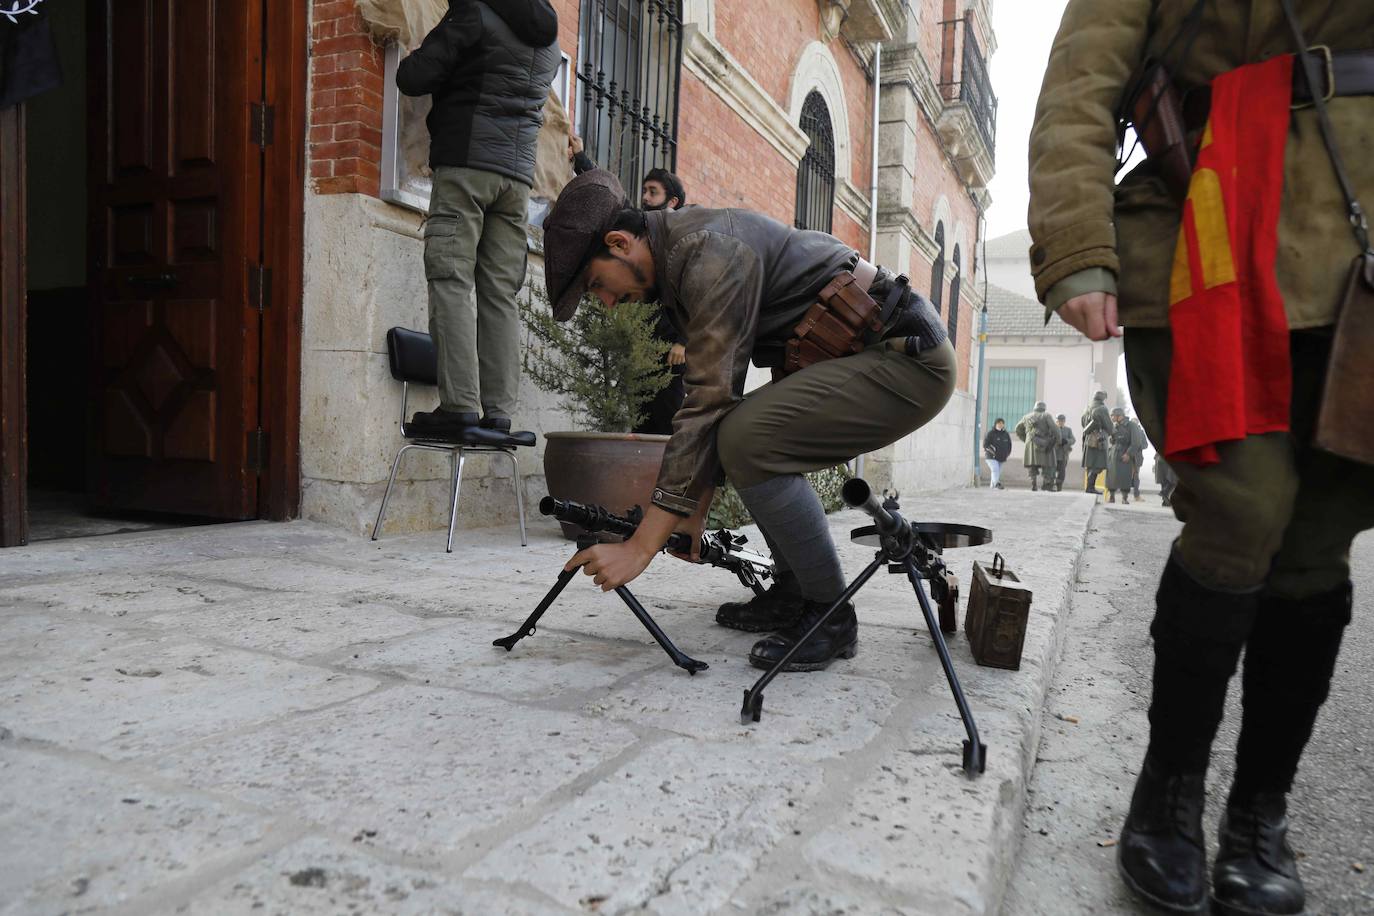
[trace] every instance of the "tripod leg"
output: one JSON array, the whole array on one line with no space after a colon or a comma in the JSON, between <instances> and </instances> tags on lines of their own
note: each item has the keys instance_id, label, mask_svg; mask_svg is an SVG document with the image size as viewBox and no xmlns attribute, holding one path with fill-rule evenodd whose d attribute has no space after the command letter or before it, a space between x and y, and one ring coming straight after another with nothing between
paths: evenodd
<instances>
[{"instance_id":1,"label":"tripod leg","mask_svg":"<svg viewBox=\"0 0 1374 916\"><path fill-rule=\"evenodd\" d=\"M760 721L764 688L777 676L791 659L813 636L839 607L850 600L888 560L885 553L880 552L874 561L870 563L797 643L745 692L741 715L741 723Z\"/></svg>"},{"instance_id":2,"label":"tripod leg","mask_svg":"<svg viewBox=\"0 0 1374 916\"><path fill-rule=\"evenodd\" d=\"M905 567L935 646L968 736L963 745L963 767L970 778L984 772L986 760L986 747L980 740L972 712L968 705L957 676L947 646L921 582L921 575L909 556L904 562Z\"/></svg>"},{"instance_id":3,"label":"tripod leg","mask_svg":"<svg viewBox=\"0 0 1374 916\"><path fill-rule=\"evenodd\" d=\"M536 624L566 586L579 571L580 567L578 569L561 571L554 585L519 629L509 636L492 641L494 646L505 648L508 652L512 650L515 644L522 639L535 633Z\"/></svg>"},{"instance_id":4,"label":"tripod leg","mask_svg":"<svg viewBox=\"0 0 1374 916\"><path fill-rule=\"evenodd\" d=\"M617 593L674 663L692 675L709 667L707 663L693 659L679 650L628 588L622 586L615 589Z\"/></svg>"}]
</instances>

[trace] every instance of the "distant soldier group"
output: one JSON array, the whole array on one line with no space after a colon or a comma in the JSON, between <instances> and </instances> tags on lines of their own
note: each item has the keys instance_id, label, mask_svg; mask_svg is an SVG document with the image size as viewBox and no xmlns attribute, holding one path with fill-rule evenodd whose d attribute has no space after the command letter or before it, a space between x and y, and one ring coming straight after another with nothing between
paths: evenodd
<instances>
[{"instance_id":1,"label":"distant soldier group","mask_svg":"<svg viewBox=\"0 0 1374 916\"><path fill-rule=\"evenodd\" d=\"M1076 442L1076 438L1071 428L1067 426L1065 415L1060 414L1051 421L1045 402L1041 401L1036 404L1032 411L1020 420L1015 428L1016 435L1026 444L1022 462L1030 476L1031 490L1062 491L1069 455ZM1043 474L1043 487L1039 482Z\"/></svg>"}]
</instances>

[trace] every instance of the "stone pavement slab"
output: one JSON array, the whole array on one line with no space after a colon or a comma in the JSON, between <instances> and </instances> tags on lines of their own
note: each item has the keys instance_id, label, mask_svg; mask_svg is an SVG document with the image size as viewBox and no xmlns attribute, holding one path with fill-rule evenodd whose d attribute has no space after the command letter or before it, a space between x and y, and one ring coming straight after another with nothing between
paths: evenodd
<instances>
[{"instance_id":1,"label":"stone pavement slab","mask_svg":"<svg viewBox=\"0 0 1374 916\"><path fill-rule=\"evenodd\" d=\"M967 597L972 563L1000 552L1036 595L1021 671L976 668L961 634L949 644L990 754L987 774L969 781L960 770L962 727L906 577L880 574L859 597L860 655L823 673L782 675L767 689L761 723L740 724L741 694L760 674L745 659L755 637L714 626L714 607L743 593L729 574L660 557L632 588L680 648L712 666L694 678L673 666L621 602L578 577L531 636L508 653L490 644L521 624L574 549L543 519L532 520L530 547L521 548L508 529L460 532L450 556L438 532L368 541L314 525L256 523L117 535L0 551L0 756L19 777L0 780L0 821L24 823L36 853L10 856L11 830L0 831L0 898L12 913L64 912L114 904L120 913L996 913L1005 888L1046 688L1093 500L1082 495L975 490L923 497L902 507L912 519L980 524L995 530L993 544L945 554ZM859 513L832 516L832 531L851 575L871 559L873 549L848 541ZM156 799L154 810L118 799Z\"/></svg>"}]
</instances>

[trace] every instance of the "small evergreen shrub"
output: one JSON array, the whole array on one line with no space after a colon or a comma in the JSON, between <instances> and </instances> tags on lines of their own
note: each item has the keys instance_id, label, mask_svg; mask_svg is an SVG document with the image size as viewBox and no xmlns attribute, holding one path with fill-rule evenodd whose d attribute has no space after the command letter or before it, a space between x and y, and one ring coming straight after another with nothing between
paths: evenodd
<instances>
[{"instance_id":1,"label":"small evergreen shrub","mask_svg":"<svg viewBox=\"0 0 1374 916\"><path fill-rule=\"evenodd\" d=\"M717 490L708 517L708 528L735 528L752 523L752 519L733 485L728 482ZM831 513L845 507L839 493L851 475L845 465L837 466L804 475L816 491L826 512Z\"/></svg>"},{"instance_id":2,"label":"small evergreen shrub","mask_svg":"<svg viewBox=\"0 0 1374 916\"><path fill-rule=\"evenodd\" d=\"M523 364L524 371L538 387L560 397L560 406L574 415L587 429L602 432L629 432L646 418L648 404L669 382L672 374L665 357L671 345L654 337L657 304L637 302L623 303L608 311L595 299L586 299L571 320L562 324L553 318L547 292L535 286L530 300L521 301L521 313L528 333Z\"/></svg>"}]
</instances>

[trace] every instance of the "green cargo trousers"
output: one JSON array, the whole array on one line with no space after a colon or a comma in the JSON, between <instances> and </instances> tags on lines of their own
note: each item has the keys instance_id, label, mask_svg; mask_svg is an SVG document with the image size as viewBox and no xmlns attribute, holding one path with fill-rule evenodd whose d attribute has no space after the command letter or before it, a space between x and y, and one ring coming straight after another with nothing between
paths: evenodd
<instances>
[{"instance_id":1,"label":"green cargo trousers","mask_svg":"<svg viewBox=\"0 0 1374 916\"><path fill-rule=\"evenodd\" d=\"M518 392L520 365L520 323L517 294L525 279L527 205L530 189L525 183L496 173L462 167L436 167L429 213L424 230L424 262L429 295L429 330L437 346L440 405L445 410L510 418Z\"/></svg>"},{"instance_id":2,"label":"green cargo trousers","mask_svg":"<svg viewBox=\"0 0 1374 916\"><path fill-rule=\"evenodd\" d=\"M751 487L779 475L809 472L829 468L892 443L930 422L945 406L954 392L957 360L953 346L946 342L914 357L885 345L872 347L859 354L818 363L753 392L723 418L717 430L717 448L725 475L739 488Z\"/></svg>"},{"instance_id":3,"label":"green cargo trousers","mask_svg":"<svg viewBox=\"0 0 1374 916\"><path fill-rule=\"evenodd\" d=\"M1350 580L1349 552L1355 535L1374 526L1374 468L1322 452L1311 445L1331 344L1328 330L1290 333L1293 378L1290 432L1255 435L1219 445L1220 463L1205 467L1175 462L1178 485L1171 499L1175 513L1184 526L1176 548L1184 566L1201 583L1217 590L1241 590L1263 586L1282 598L1303 599L1330 592ZM1149 436L1157 446L1163 442L1173 339L1169 330L1127 328L1124 341L1128 380L1135 409Z\"/></svg>"}]
</instances>

